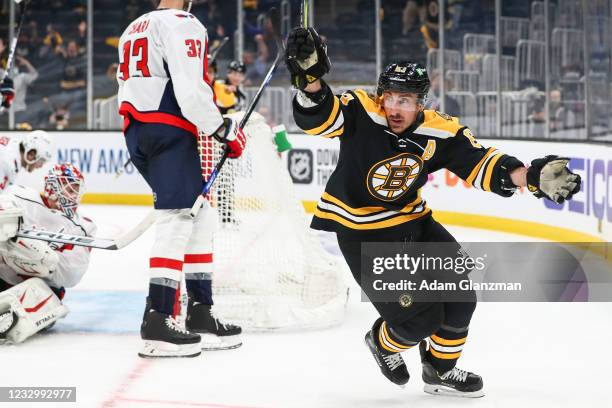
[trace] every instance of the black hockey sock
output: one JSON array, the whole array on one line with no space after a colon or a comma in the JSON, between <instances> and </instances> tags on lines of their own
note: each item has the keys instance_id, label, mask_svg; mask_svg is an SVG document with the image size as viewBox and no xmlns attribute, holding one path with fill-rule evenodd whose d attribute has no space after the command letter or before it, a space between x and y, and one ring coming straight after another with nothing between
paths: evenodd
<instances>
[{"instance_id":1,"label":"black hockey sock","mask_svg":"<svg viewBox=\"0 0 612 408\"><path fill-rule=\"evenodd\" d=\"M212 281L209 279L186 279L186 287L190 297L192 301L207 305L213 305L212 292Z\"/></svg>"},{"instance_id":2,"label":"black hockey sock","mask_svg":"<svg viewBox=\"0 0 612 408\"><path fill-rule=\"evenodd\" d=\"M455 367L457 361L461 355L462 350L467 338L468 333L467 328L455 328L444 325L438 331L429 338L428 360L440 375L451 370Z\"/></svg>"},{"instance_id":3,"label":"black hockey sock","mask_svg":"<svg viewBox=\"0 0 612 408\"><path fill-rule=\"evenodd\" d=\"M378 338L379 345L388 352L397 353L408 350L418 344L418 342L410 341L400 336L396 330L395 330L384 321L381 325L379 329Z\"/></svg>"},{"instance_id":4,"label":"black hockey sock","mask_svg":"<svg viewBox=\"0 0 612 408\"><path fill-rule=\"evenodd\" d=\"M180 296L179 283L180 282L168 279L164 279L164 285L150 283L149 288L149 297L151 304L151 308L159 312L169 315L177 315L180 311L180 304L179 300Z\"/></svg>"}]
</instances>

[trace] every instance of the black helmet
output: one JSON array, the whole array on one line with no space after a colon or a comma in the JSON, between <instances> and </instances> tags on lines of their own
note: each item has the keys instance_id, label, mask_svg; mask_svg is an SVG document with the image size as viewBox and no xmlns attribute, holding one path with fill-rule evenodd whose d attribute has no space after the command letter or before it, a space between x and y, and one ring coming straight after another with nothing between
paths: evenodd
<instances>
[{"instance_id":1,"label":"black helmet","mask_svg":"<svg viewBox=\"0 0 612 408\"><path fill-rule=\"evenodd\" d=\"M229 63L228 67L228 71L234 71L245 74L246 72L246 68L245 64L241 61L238 61L234 60Z\"/></svg>"},{"instance_id":2,"label":"black helmet","mask_svg":"<svg viewBox=\"0 0 612 408\"><path fill-rule=\"evenodd\" d=\"M426 68L420 64L404 61L392 63L386 67L379 77L377 91L377 96L381 97L384 91L393 91L417 94L421 98L425 98L429 91L430 83Z\"/></svg>"}]
</instances>

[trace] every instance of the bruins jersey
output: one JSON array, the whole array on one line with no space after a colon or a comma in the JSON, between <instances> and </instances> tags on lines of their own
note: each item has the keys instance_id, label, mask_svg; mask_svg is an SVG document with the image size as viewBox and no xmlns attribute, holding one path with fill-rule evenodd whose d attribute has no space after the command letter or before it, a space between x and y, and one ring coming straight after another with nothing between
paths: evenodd
<instances>
[{"instance_id":1,"label":"bruins jersey","mask_svg":"<svg viewBox=\"0 0 612 408\"><path fill-rule=\"evenodd\" d=\"M515 190L508 188L508 163L513 169L523 164L516 159L494 149L481 146L468 128L460 124L458 119L436 111L426 110L418 114L416 122L401 135L396 135L389 129L383 108L363 90L350 91L337 97L327 87L325 99L320 104L305 108L295 98L293 103L294 117L298 126L310 135L340 139L340 152L337 166L329 179L324 192L316 208L311 228L347 234L397 227L405 228L408 223L414 223L432 214L420 193L428 178L429 174L444 168L448 169L476 188L505 196L511 196Z\"/></svg>"},{"instance_id":2,"label":"bruins jersey","mask_svg":"<svg viewBox=\"0 0 612 408\"><path fill-rule=\"evenodd\" d=\"M226 114L240 111L246 109L246 96L239 87L235 92L230 90L226 80L216 80L213 88L216 99L216 103L222 114Z\"/></svg>"}]
</instances>

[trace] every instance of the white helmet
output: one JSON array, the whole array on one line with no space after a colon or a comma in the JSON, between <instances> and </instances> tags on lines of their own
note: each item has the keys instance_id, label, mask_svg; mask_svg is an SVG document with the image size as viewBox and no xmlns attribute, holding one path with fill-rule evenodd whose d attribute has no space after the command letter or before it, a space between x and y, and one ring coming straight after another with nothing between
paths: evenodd
<instances>
[{"instance_id":1,"label":"white helmet","mask_svg":"<svg viewBox=\"0 0 612 408\"><path fill-rule=\"evenodd\" d=\"M29 133L23 138L22 143L24 150L24 159L27 164L32 164L37 162L42 159L47 162L51 160L53 156L53 145L54 145L52 136L46 132L41 130L37 130ZM27 153L33 150L36 150L36 157L30 161L27 157Z\"/></svg>"}]
</instances>

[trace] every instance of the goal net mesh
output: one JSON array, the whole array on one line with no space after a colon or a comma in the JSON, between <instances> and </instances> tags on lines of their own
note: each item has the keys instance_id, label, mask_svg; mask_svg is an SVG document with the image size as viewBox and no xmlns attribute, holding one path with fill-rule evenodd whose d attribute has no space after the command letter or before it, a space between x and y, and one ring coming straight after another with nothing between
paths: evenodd
<instances>
[{"instance_id":1,"label":"goal net mesh","mask_svg":"<svg viewBox=\"0 0 612 408\"><path fill-rule=\"evenodd\" d=\"M342 319L347 298L347 286L344 267L336 258L325 251L318 238L308 227L308 222L303 206L294 193L293 183L276 150L273 133L260 114L253 113L246 126L247 146L240 159L227 160L208 198L211 205L217 212L219 224L215 234L213 288L215 299L214 313L219 318L239 325L246 329L259 330L317 328L336 324ZM203 175L206 179L222 156L222 145L210 137L200 135L200 151L202 162ZM243 114L229 115L238 120Z\"/></svg>"}]
</instances>

